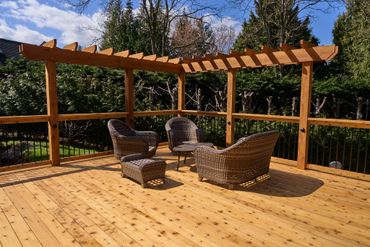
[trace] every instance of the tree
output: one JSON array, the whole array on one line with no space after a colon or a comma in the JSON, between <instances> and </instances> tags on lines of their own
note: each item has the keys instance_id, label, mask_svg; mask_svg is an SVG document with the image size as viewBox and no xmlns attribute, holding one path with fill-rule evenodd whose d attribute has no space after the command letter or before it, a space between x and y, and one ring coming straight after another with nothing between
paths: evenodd
<instances>
[{"instance_id":1,"label":"tree","mask_svg":"<svg viewBox=\"0 0 370 247\"><path fill-rule=\"evenodd\" d=\"M104 26L104 30L102 38L101 47L102 49L111 47L117 51L127 50L149 52L148 40L144 34L140 27L140 22L139 18L135 17L133 13L133 5L131 0L127 0L125 9L124 7L123 9L121 0L110 0L107 4L105 11L105 15L108 16Z\"/></svg>"},{"instance_id":2,"label":"tree","mask_svg":"<svg viewBox=\"0 0 370 247\"><path fill-rule=\"evenodd\" d=\"M338 56L336 57L337 66L339 66L339 72L342 71L344 75L349 75L355 78L367 78L370 84L370 33L370 2L366 0L348 0L346 13L340 16L336 22L333 32L334 38L334 43L340 47Z\"/></svg>"},{"instance_id":3,"label":"tree","mask_svg":"<svg viewBox=\"0 0 370 247\"><path fill-rule=\"evenodd\" d=\"M299 14L301 10L296 0L283 0L279 1L269 0L254 0L255 11L251 11L249 20L244 22L242 31L237 38L234 47L237 50L242 50L246 48L258 49L262 43L271 47L278 47L282 43L288 43L292 45L299 45L299 41L302 39L315 43L319 42L312 34L309 25L310 23L309 16L300 21Z\"/></svg>"},{"instance_id":4,"label":"tree","mask_svg":"<svg viewBox=\"0 0 370 247\"><path fill-rule=\"evenodd\" d=\"M202 19L200 20L194 20L189 18L185 16L178 19L175 26L171 39L171 55L184 57L201 56L208 53L213 53L215 50L215 41L212 29L211 29L209 24L205 23Z\"/></svg>"},{"instance_id":5,"label":"tree","mask_svg":"<svg viewBox=\"0 0 370 247\"><path fill-rule=\"evenodd\" d=\"M120 47L123 42L124 41L120 39L122 36L117 35L120 31L122 24L122 14L123 10L121 5L121 0L110 0L107 5L105 12L107 19L105 22L104 27L104 31L102 39L101 47L106 48L111 47L115 49L120 49Z\"/></svg>"},{"instance_id":6,"label":"tree","mask_svg":"<svg viewBox=\"0 0 370 247\"><path fill-rule=\"evenodd\" d=\"M147 44L149 47L148 51L144 50L146 53L155 54L163 56L168 54L169 50L169 38L172 25L178 18L186 16L195 19L200 19L203 17L213 15L217 13L217 8L211 6L209 3L205 5L202 0L140 0L140 10L137 17L139 22L139 36L147 40L143 44ZM67 0L71 5L76 7L82 12L93 0ZM109 9L110 4L119 0L107 0L103 1Z\"/></svg>"},{"instance_id":7,"label":"tree","mask_svg":"<svg viewBox=\"0 0 370 247\"><path fill-rule=\"evenodd\" d=\"M217 52L226 53L230 52L235 42L236 37L236 33L234 28L223 23L220 23L222 24L214 28L215 44Z\"/></svg>"}]
</instances>

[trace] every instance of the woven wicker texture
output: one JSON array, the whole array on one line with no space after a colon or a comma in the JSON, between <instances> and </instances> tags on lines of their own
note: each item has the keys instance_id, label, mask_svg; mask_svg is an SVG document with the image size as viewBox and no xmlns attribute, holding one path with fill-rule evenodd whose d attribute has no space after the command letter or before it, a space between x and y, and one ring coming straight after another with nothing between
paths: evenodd
<instances>
[{"instance_id":1,"label":"woven wicker texture","mask_svg":"<svg viewBox=\"0 0 370 247\"><path fill-rule=\"evenodd\" d=\"M173 148L179 145L184 144L184 142L191 142L193 143L202 142L204 138L204 134L203 131L196 126L195 123L188 119L183 117L174 117L167 121L165 128L167 133L169 149L173 152Z\"/></svg>"},{"instance_id":2,"label":"woven wicker texture","mask_svg":"<svg viewBox=\"0 0 370 247\"><path fill-rule=\"evenodd\" d=\"M239 139L234 145L222 150L216 150L212 148L203 146L197 148L194 153L194 156L198 174L200 179L205 178L221 184L227 184L231 185L236 184L240 184L256 178L269 172L269 168L271 157L279 135L278 131L269 131L267 132L259 133Z\"/></svg>"},{"instance_id":3,"label":"woven wicker texture","mask_svg":"<svg viewBox=\"0 0 370 247\"><path fill-rule=\"evenodd\" d=\"M165 161L161 160L155 160L146 158L142 155L133 154L135 155L131 155L125 156L121 158L122 176L123 177L127 176L141 183L143 187L146 187L146 182L156 179L162 179L163 183L165 183L165 175L166 165Z\"/></svg>"},{"instance_id":4,"label":"woven wicker texture","mask_svg":"<svg viewBox=\"0 0 370 247\"><path fill-rule=\"evenodd\" d=\"M158 146L159 139L157 133L150 131L138 131L131 128L127 124L120 120L116 119L112 119L108 121L108 127L112 140L114 152L114 156L118 159L125 155L138 153L142 154L146 157L150 157L154 156Z\"/></svg>"}]
</instances>

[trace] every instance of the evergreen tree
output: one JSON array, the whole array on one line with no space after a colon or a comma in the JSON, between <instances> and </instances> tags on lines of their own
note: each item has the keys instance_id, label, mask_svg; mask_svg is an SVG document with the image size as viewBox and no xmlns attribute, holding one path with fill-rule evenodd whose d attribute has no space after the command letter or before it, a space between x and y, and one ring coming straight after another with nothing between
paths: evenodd
<instances>
[{"instance_id":1,"label":"evergreen tree","mask_svg":"<svg viewBox=\"0 0 370 247\"><path fill-rule=\"evenodd\" d=\"M119 50L120 47L122 43L122 35L116 35L121 32L122 20L122 12L123 12L121 0L110 0L107 4L105 11L105 13L107 17L107 19L104 24L104 31L101 44L101 48L107 48L111 47L115 49L115 50Z\"/></svg>"},{"instance_id":2,"label":"evergreen tree","mask_svg":"<svg viewBox=\"0 0 370 247\"><path fill-rule=\"evenodd\" d=\"M121 0L111 0L107 5L106 10L107 20L105 23L105 30L102 39L101 48L107 48L112 47L116 51L130 50L136 52L142 51L147 52L149 48L147 44L148 40L141 29L141 24L139 18L135 17L133 11L133 5L132 0L127 0L125 9L124 7L123 9Z\"/></svg>"},{"instance_id":3,"label":"evergreen tree","mask_svg":"<svg viewBox=\"0 0 370 247\"><path fill-rule=\"evenodd\" d=\"M196 24L198 35L198 40L196 45L198 53L198 55L203 55L209 53L214 53L216 49L215 41L215 37L213 31L211 27L208 23L204 22L203 19L199 19L201 20L197 20Z\"/></svg>"},{"instance_id":4,"label":"evergreen tree","mask_svg":"<svg viewBox=\"0 0 370 247\"><path fill-rule=\"evenodd\" d=\"M353 77L357 79L366 79L369 85L370 83L370 16L370 2L367 0L349 0L347 4L347 11L337 19L333 32L334 38L334 43L339 46L339 53L336 59L336 65L339 70L337 72L344 72L345 75Z\"/></svg>"},{"instance_id":5,"label":"evergreen tree","mask_svg":"<svg viewBox=\"0 0 370 247\"><path fill-rule=\"evenodd\" d=\"M298 15L300 10L298 5L295 0L273 1L275 0L254 0L255 10L251 11L249 20L244 22L242 31L237 38L234 47L237 50L242 50L245 48L257 49L262 44L272 47L279 47L280 43L285 43L298 46L301 39L317 43L318 41L312 34L309 27L310 21L308 17L301 20Z\"/></svg>"}]
</instances>

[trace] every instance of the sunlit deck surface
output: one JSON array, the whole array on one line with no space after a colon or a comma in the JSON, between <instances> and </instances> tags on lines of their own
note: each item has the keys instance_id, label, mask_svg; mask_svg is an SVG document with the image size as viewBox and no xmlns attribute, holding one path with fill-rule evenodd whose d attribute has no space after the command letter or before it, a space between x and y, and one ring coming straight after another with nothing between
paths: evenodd
<instances>
[{"instance_id":1,"label":"sunlit deck surface","mask_svg":"<svg viewBox=\"0 0 370 247\"><path fill-rule=\"evenodd\" d=\"M182 166L179 172L175 171L176 157L172 156L166 148L161 148L158 153L161 158L168 159L167 185L151 185L146 190L131 180L121 177L119 163L112 157L96 158L88 160L69 162L59 167L50 167L34 168L22 171L15 171L0 175L0 240L2 246L117 246L243 246L250 244L254 246L370 246L370 195L369 182L312 171L302 171L290 166L275 164L271 165L270 179L259 183L251 187L241 186L232 191L208 182L198 182L194 167L187 165Z\"/></svg>"}]
</instances>

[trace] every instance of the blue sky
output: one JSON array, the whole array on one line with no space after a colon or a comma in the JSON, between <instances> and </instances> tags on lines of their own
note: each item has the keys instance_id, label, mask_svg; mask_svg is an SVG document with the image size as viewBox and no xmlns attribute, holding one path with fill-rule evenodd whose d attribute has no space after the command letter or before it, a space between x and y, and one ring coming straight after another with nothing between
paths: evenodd
<instances>
[{"instance_id":1,"label":"blue sky","mask_svg":"<svg viewBox=\"0 0 370 247\"><path fill-rule=\"evenodd\" d=\"M56 37L60 45L64 45L76 41L85 46L96 43L101 35L104 18L102 11L101 0L93 0L93 2L81 15L62 0L0 0L0 38L4 38L37 44ZM321 44L332 44L332 29L339 14L344 13L344 7L341 6L327 13L312 10L309 14L313 17L311 25L315 36L319 38ZM229 0L222 0L216 1L208 0L204 0L203 3L208 3L215 4L222 7L220 14L221 18L212 18L212 25L220 25L220 23L233 27L237 32L240 31L243 20L248 17L248 12L242 11L242 9L228 4ZM138 0L134 1L134 8L138 8ZM326 8L325 4L321 4L320 8Z\"/></svg>"}]
</instances>

